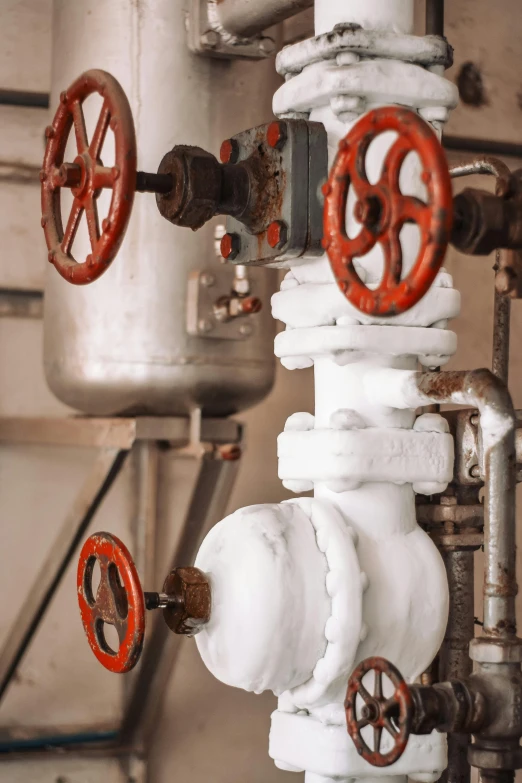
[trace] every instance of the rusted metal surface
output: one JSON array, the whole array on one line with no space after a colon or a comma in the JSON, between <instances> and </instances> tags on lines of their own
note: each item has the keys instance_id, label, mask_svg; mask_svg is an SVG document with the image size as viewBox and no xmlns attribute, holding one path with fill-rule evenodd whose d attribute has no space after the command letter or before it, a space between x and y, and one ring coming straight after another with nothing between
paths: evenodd
<instances>
[{"instance_id":1,"label":"rusted metal surface","mask_svg":"<svg viewBox=\"0 0 522 783\"><path fill-rule=\"evenodd\" d=\"M484 625L483 634L488 637L508 640L516 636L515 597L518 591L516 576L516 538L515 515L516 463L515 440L516 417L510 395L505 385L488 370L483 369L470 372L425 373L419 376L418 387L432 402L470 404L478 407L483 441L485 481L487 489L485 504L485 542Z\"/></svg>"},{"instance_id":2,"label":"rusted metal surface","mask_svg":"<svg viewBox=\"0 0 522 783\"><path fill-rule=\"evenodd\" d=\"M452 201L451 182L443 150L431 127L412 111L395 107L385 107L368 112L340 142L338 153L323 191L325 195L324 214L324 245L340 290L353 305L365 313L382 316L393 315L409 309L422 298L433 282L442 264L451 232L452 220ZM399 186L400 171L406 157L412 150L418 154L423 167L422 178L428 194L426 203L415 197L402 195ZM388 130L398 131L399 136L386 155L379 181L371 185L366 174L365 161L367 150L375 137ZM384 259L384 272L379 287L369 290L355 271L353 259L366 255L378 242L381 246ZM420 246L417 258L409 273L402 279L402 251L399 237L402 226L408 222L417 223L420 233ZM354 212L362 225L358 236L350 240L346 232L346 203L350 185L354 188L358 200Z\"/></svg>"},{"instance_id":3,"label":"rusted metal surface","mask_svg":"<svg viewBox=\"0 0 522 783\"><path fill-rule=\"evenodd\" d=\"M191 636L197 634L210 619L211 609L211 591L209 581L203 572L194 567L178 567L171 571L163 584L163 593L175 599L175 603L163 609L163 614L166 624L174 633Z\"/></svg>"},{"instance_id":4,"label":"rusted metal surface","mask_svg":"<svg viewBox=\"0 0 522 783\"><path fill-rule=\"evenodd\" d=\"M472 662L469 656L469 644L474 635L474 552L470 545L471 535L465 536L461 550L458 542L453 544L452 551L444 551L443 558L447 574L450 600L448 621L443 643L439 655L439 677L442 681L467 679L472 671ZM448 765L441 777L442 783L470 783L470 767L467 757L467 747L470 741L470 735L461 733L448 735Z\"/></svg>"},{"instance_id":5,"label":"rusted metal surface","mask_svg":"<svg viewBox=\"0 0 522 783\"><path fill-rule=\"evenodd\" d=\"M407 684L396 667L388 661L379 657L372 657L363 661L352 673L349 679L345 703L346 718L348 732L362 758L373 766L382 767L391 765L401 757L406 747L412 726L413 714L413 704L411 694ZM385 753L381 752L382 736L384 729L390 734L394 743L392 749ZM368 745L360 731L367 726L373 727L373 751ZM394 687L394 695L387 698L383 692L383 674L391 681ZM361 680L370 672L374 673L374 692L372 696ZM361 716L357 715L357 696L362 698L364 705L361 710Z\"/></svg>"},{"instance_id":6,"label":"rusted metal surface","mask_svg":"<svg viewBox=\"0 0 522 783\"><path fill-rule=\"evenodd\" d=\"M136 184L136 142L133 120L129 104L121 86L110 74L100 70L89 70L78 78L60 97L60 105L51 124L46 130L47 141L43 166L40 174L41 184L42 223L48 248L48 258L63 278L77 285L90 283L99 278L112 262L122 242L130 218ZM103 105L92 138L88 141L82 106L85 100L96 92L103 98ZM92 251L82 264L72 256L72 247L80 221L85 212ZM101 158L102 147L109 128L113 131L115 139L115 165L111 168L104 167ZM97 199L102 188L112 189L112 196L109 211L100 228ZM71 188L74 198L71 211L64 230L61 213L61 190L64 186ZM72 163L63 162L69 135L74 126L78 155Z\"/></svg>"},{"instance_id":7,"label":"rusted metal surface","mask_svg":"<svg viewBox=\"0 0 522 783\"><path fill-rule=\"evenodd\" d=\"M137 663L142 652L145 628L145 606L143 593L136 568L130 554L124 544L114 535L102 532L91 535L82 547L78 563L77 580L77 591L81 618L88 641L95 656L105 668L116 673L124 673L130 671ZM119 649L113 650L107 641L104 632L105 623L111 625L118 631ZM93 590L92 578L96 563L100 570L100 580L95 596Z\"/></svg>"}]
</instances>

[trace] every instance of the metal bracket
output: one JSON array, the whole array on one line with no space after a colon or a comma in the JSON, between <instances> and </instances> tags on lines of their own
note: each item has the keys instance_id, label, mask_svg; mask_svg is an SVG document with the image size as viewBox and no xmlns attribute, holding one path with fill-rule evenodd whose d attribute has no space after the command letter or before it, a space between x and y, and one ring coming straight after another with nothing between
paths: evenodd
<instances>
[{"instance_id":1,"label":"metal bracket","mask_svg":"<svg viewBox=\"0 0 522 783\"><path fill-rule=\"evenodd\" d=\"M268 176L272 189L265 191L265 201L262 225L255 229L249 229L240 221L232 217L227 217L226 226L227 233L236 238L237 250L229 259L233 264L285 266L284 261L297 258L304 254L318 256L323 254L322 242L323 232L323 202L320 190L322 184L326 181L328 170L326 130L322 124L303 120L281 120L276 123L247 130L234 136L231 142L237 146L237 163L248 160L251 166L257 165L263 177Z\"/></svg>"},{"instance_id":2,"label":"metal bracket","mask_svg":"<svg viewBox=\"0 0 522 783\"><path fill-rule=\"evenodd\" d=\"M212 18L212 4L207 0L191 0L186 18L186 25L189 49L193 52L202 56L225 59L251 59L256 60L265 59L275 52L276 44L273 38L261 34L251 38L239 38L222 29L217 21Z\"/></svg>"},{"instance_id":3,"label":"metal bracket","mask_svg":"<svg viewBox=\"0 0 522 783\"><path fill-rule=\"evenodd\" d=\"M259 321L255 314L232 318L228 320L220 320L216 307L217 301L232 294L235 275L234 266L225 265L213 270L208 269L196 270L189 275L187 293L187 322L186 326L188 334L199 337L214 339L235 340L245 340L257 334L259 327ZM256 295L259 291L259 282L249 279L249 294Z\"/></svg>"}]
</instances>

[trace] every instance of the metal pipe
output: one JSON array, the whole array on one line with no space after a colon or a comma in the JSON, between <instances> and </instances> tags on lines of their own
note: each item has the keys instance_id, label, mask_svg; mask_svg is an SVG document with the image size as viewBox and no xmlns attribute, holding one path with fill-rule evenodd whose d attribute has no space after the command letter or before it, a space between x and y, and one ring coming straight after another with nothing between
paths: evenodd
<instances>
[{"instance_id":1,"label":"metal pipe","mask_svg":"<svg viewBox=\"0 0 522 783\"><path fill-rule=\"evenodd\" d=\"M484 603L484 618L483 635L499 638L509 638L516 636L515 597L517 593L516 562L515 490L516 486L515 428L516 422L515 413L509 392L503 382L485 368L469 372L424 373L417 376L417 388L430 402L468 404L478 408L484 448L484 463L486 488L484 544L485 562Z\"/></svg>"},{"instance_id":2,"label":"metal pipe","mask_svg":"<svg viewBox=\"0 0 522 783\"><path fill-rule=\"evenodd\" d=\"M499 643L512 640L516 637L515 599L517 593L515 505L516 475L515 436L516 416L511 398L506 385L488 369L459 372L425 373L391 369L369 371L365 386L373 404L385 404L400 408L417 408L431 403L467 405L479 409L484 458L484 477L486 487L484 541L485 564L483 637L495 639Z\"/></svg>"},{"instance_id":3,"label":"metal pipe","mask_svg":"<svg viewBox=\"0 0 522 783\"><path fill-rule=\"evenodd\" d=\"M509 364L510 332L510 323L511 301L510 297L499 293L495 287L494 298L494 317L493 340L492 363L492 371L504 384L508 384ZM499 256L502 251L498 250L496 264L497 268L499 264Z\"/></svg>"},{"instance_id":4,"label":"metal pipe","mask_svg":"<svg viewBox=\"0 0 522 783\"><path fill-rule=\"evenodd\" d=\"M238 37L251 37L295 15L301 11L313 6L313 0L216 0L210 0L209 5L224 31Z\"/></svg>"},{"instance_id":5,"label":"metal pipe","mask_svg":"<svg viewBox=\"0 0 522 783\"><path fill-rule=\"evenodd\" d=\"M511 301L509 297L501 294L495 289L493 338L492 371L506 386L508 381L509 361L510 322ZM456 178L476 174L488 174L496 177L496 195L502 195L505 191L510 175L510 169L500 160L493 157L486 156L477 158L469 162L461 162L450 169L451 178ZM500 254L503 250L496 250L495 272L500 268Z\"/></svg>"},{"instance_id":6,"label":"metal pipe","mask_svg":"<svg viewBox=\"0 0 522 783\"><path fill-rule=\"evenodd\" d=\"M450 598L450 608L446 632L439 656L439 681L446 681L459 679L466 680L472 672L472 662L469 656L469 644L474 635L474 551L468 549L442 552L447 574ZM467 750L470 735L453 733L448 736L448 765L440 779L444 783L470 783L470 767L467 757Z\"/></svg>"},{"instance_id":7,"label":"metal pipe","mask_svg":"<svg viewBox=\"0 0 522 783\"><path fill-rule=\"evenodd\" d=\"M426 20L425 29L427 35L433 35L444 36L444 0L426 0Z\"/></svg>"}]
</instances>

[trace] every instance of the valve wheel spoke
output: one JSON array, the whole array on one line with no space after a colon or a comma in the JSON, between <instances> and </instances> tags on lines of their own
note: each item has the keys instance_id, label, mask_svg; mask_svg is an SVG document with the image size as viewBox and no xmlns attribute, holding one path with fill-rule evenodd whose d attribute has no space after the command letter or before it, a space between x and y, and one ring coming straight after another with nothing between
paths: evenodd
<instances>
[{"instance_id":1,"label":"valve wheel spoke","mask_svg":"<svg viewBox=\"0 0 522 783\"><path fill-rule=\"evenodd\" d=\"M82 204L75 198L71 209L64 234L61 245L62 250L65 254L69 254L77 232L84 209Z\"/></svg>"},{"instance_id":2,"label":"valve wheel spoke","mask_svg":"<svg viewBox=\"0 0 522 783\"><path fill-rule=\"evenodd\" d=\"M82 106L79 100L74 100L72 106L73 121L76 139L77 149L79 154L83 153L87 150L88 144L86 126Z\"/></svg>"},{"instance_id":3,"label":"valve wheel spoke","mask_svg":"<svg viewBox=\"0 0 522 783\"><path fill-rule=\"evenodd\" d=\"M96 199L91 195L85 207L85 212L87 221L89 236L92 250L94 253L98 241L100 237L100 230L98 213Z\"/></svg>"},{"instance_id":4,"label":"valve wheel spoke","mask_svg":"<svg viewBox=\"0 0 522 783\"><path fill-rule=\"evenodd\" d=\"M104 102L98 121L89 146L89 152L93 160L95 161L99 158L103 144L105 140L110 121L110 110L106 103Z\"/></svg>"},{"instance_id":5,"label":"valve wheel spoke","mask_svg":"<svg viewBox=\"0 0 522 783\"><path fill-rule=\"evenodd\" d=\"M374 726L373 730L374 752L378 752L380 751L382 735L383 728L379 725L380 726Z\"/></svg>"},{"instance_id":6,"label":"valve wheel spoke","mask_svg":"<svg viewBox=\"0 0 522 783\"><path fill-rule=\"evenodd\" d=\"M380 284L379 289L391 289L397 286L401 278L402 270L402 248L398 231L394 230L390 230L386 236L380 239L380 244L383 252L384 268Z\"/></svg>"}]
</instances>

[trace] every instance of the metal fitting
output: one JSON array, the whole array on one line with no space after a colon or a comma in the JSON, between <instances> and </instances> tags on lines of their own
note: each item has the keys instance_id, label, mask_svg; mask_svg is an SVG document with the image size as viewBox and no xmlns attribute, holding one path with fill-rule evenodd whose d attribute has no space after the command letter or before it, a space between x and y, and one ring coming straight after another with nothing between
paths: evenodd
<instances>
[{"instance_id":1,"label":"metal fitting","mask_svg":"<svg viewBox=\"0 0 522 783\"><path fill-rule=\"evenodd\" d=\"M211 593L209 581L203 572L194 567L179 567L170 572L163 585L163 593L176 598L176 604L163 609L163 615L166 623L174 633L192 636L199 632L210 619L211 609Z\"/></svg>"},{"instance_id":2,"label":"metal fitting","mask_svg":"<svg viewBox=\"0 0 522 783\"><path fill-rule=\"evenodd\" d=\"M227 260L232 260L236 258L240 251L241 243L239 235L235 233L225 233L221 240L220 247L222 256Z\"/></svg>"}]
</instances>

